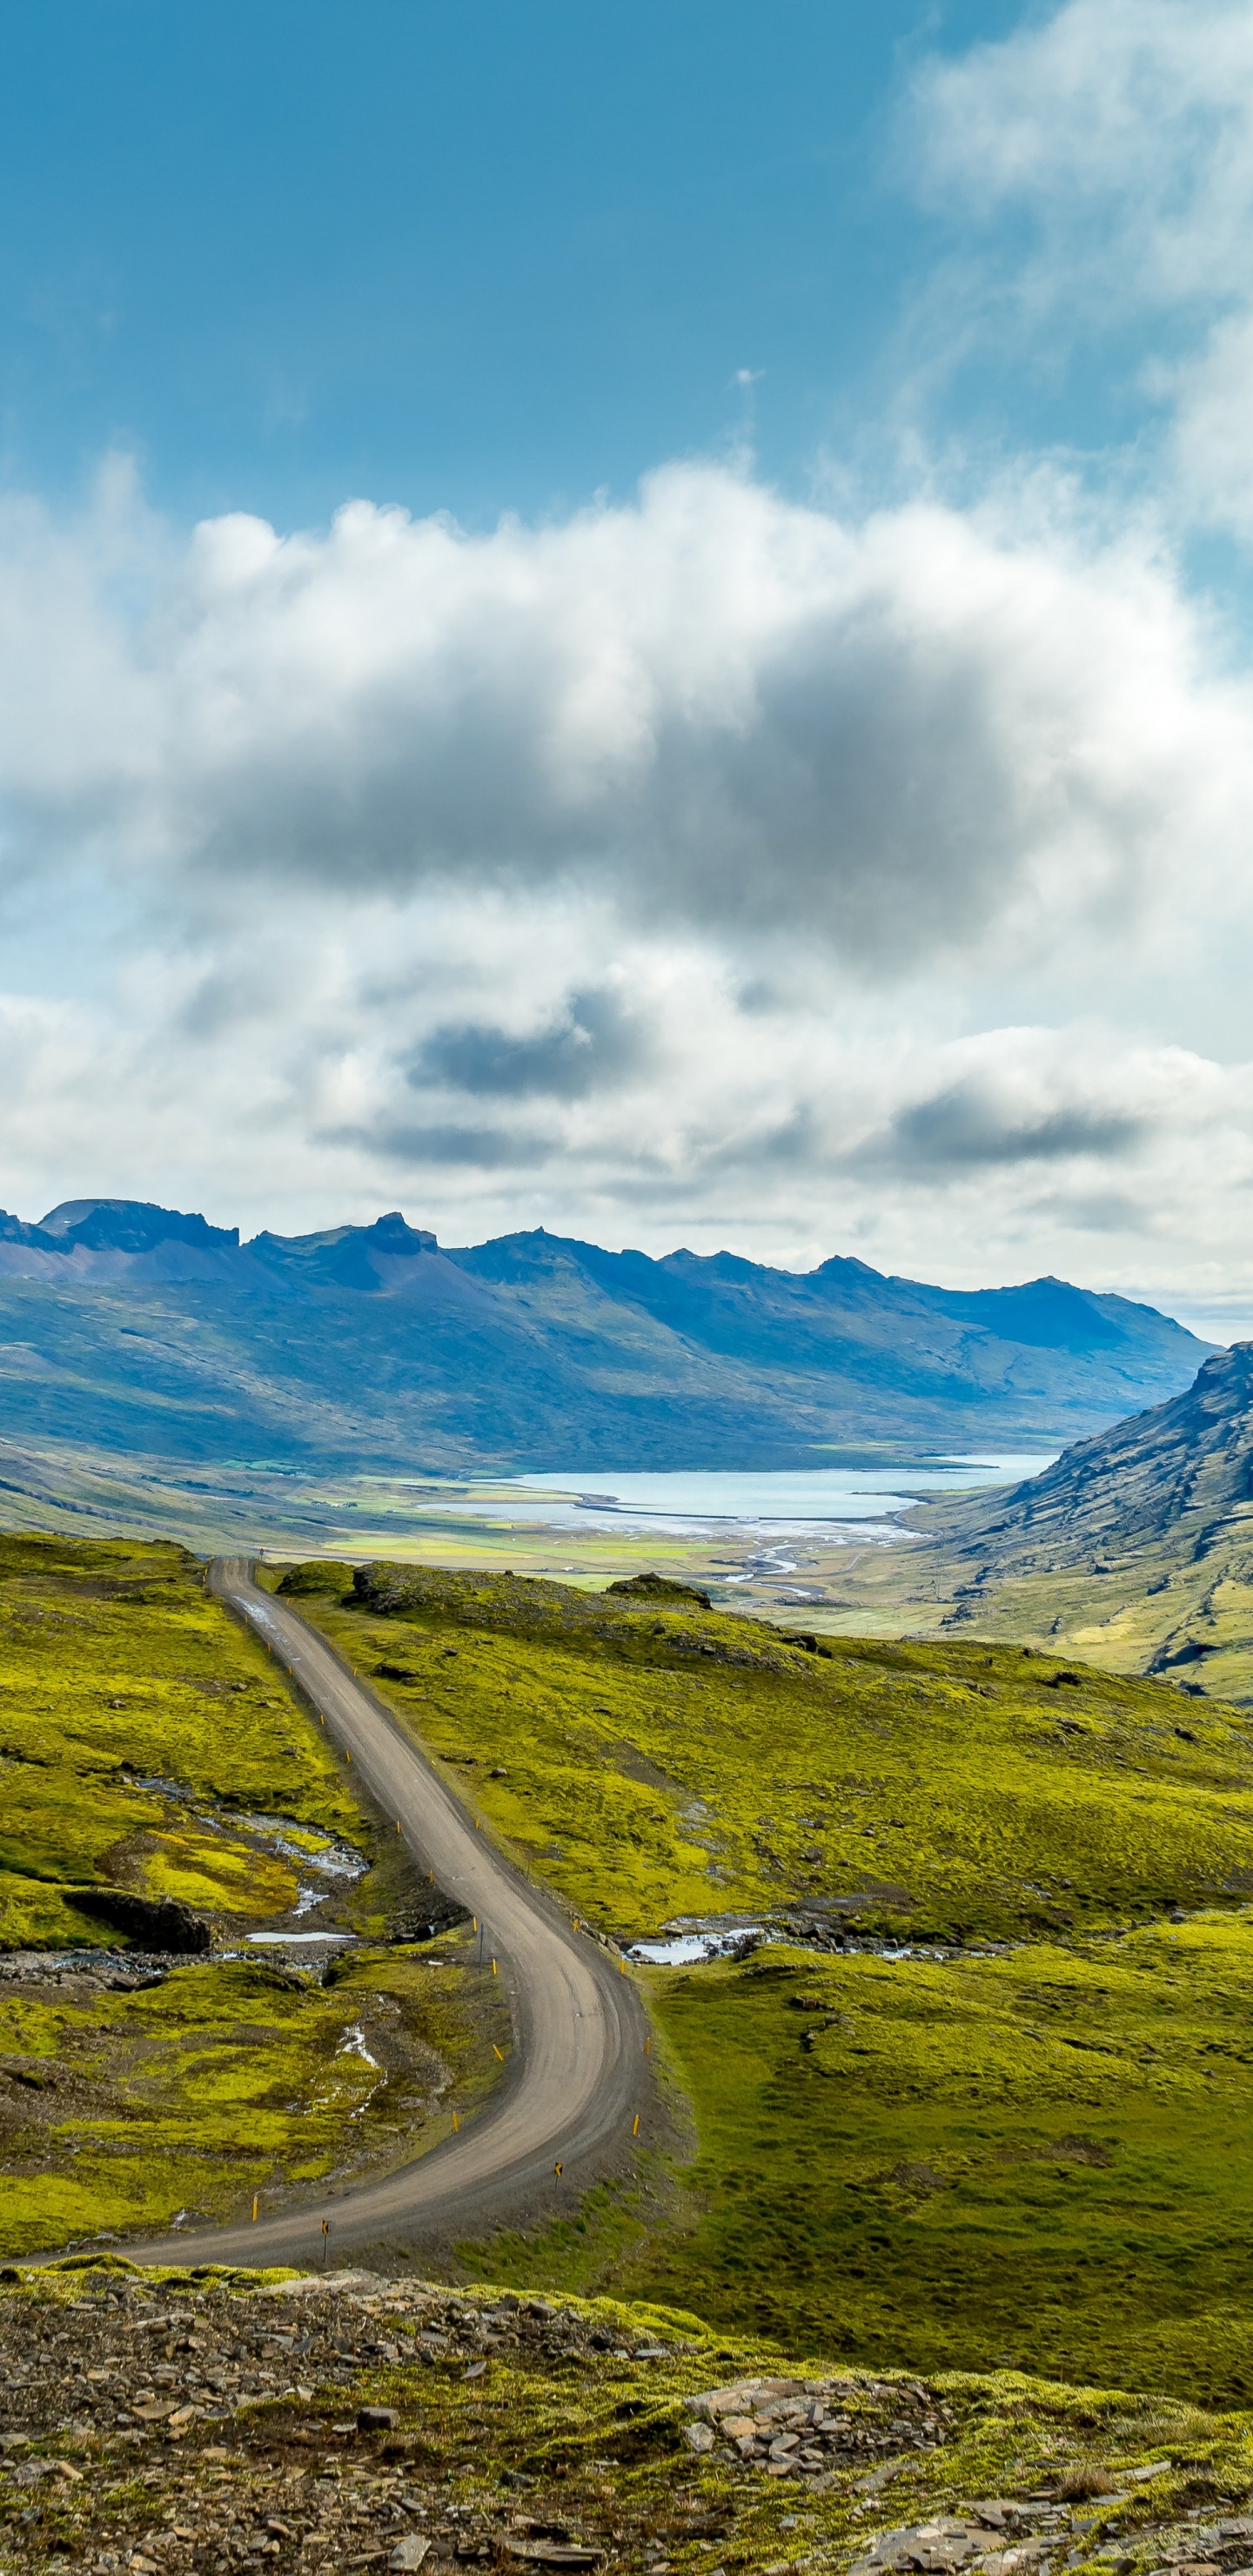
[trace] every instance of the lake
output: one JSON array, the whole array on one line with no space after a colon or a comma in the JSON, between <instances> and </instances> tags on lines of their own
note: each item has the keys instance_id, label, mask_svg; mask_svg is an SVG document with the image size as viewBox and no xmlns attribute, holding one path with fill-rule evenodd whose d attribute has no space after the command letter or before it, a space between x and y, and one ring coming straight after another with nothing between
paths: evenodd
<instances>
[{"instance_id":1,"label":"lake","mask_svg":"<svg viewBox=\"0 0 1253 2576\"><path fill-rule=\"evenodd\" d=\"M716 1530L813 1531L859 1525L859 1535L928 1497L1014 1483L1044 1471L1056 1454L987 1452L976 1456L931 1457L869 1469L818 1468L789 1471L687 1471L582 1475L547 1472L507 1480L423 1487L442 1512L565 1529L625 1528L700 1534Z\"/></svg>"}]
</instances>

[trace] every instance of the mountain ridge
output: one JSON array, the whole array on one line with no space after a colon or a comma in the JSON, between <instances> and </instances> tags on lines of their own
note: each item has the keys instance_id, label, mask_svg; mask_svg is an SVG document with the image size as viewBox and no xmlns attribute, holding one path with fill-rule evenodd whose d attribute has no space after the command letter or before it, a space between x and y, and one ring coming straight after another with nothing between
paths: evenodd
<instances>
[{"instance_id":1,"label":"mountain ridge","mask_svg":"<svg viewBox=\"0 0 1253 2576\"><path fill-rule=\"evenodd\" d=\"M36 1223L0 1212L0 1366L4 1428L15 1436L86 1439L101 1447L172 1456L385 1465L431 1471L813 1465L838 1448L1062 1444L1184 1387L1209 1347L1152 1308L1052 1279L965 1292L883 1275L856 1257L834 1254L808 1274L779 1270L733 1253L611 1251L535 1228L475 1246L446 1247L399 1212L296 1236L212 1226L200 1215L112 1197L64 1201Z\"/></svg>"},{"instance_id":2,"label":"mountain ridge","mask_svg":"<svg viewBox=\"0 0 1253 2576\"><path fill-rule=\"evenodd\" d=\"M913 1534L931 1543L906 1558L850 1566L848 1590L888 1624L921 1633L976 1633L992 1640L1015 1639L1113 1671L1137 1672L1174 1681L1184 1690L1253 1706L1253 1341L1209 1354L1188 1389L1068 1448L1043 1472L1011 1488L919 1506L908 1518Z\"/></svg>"}]
</instances>

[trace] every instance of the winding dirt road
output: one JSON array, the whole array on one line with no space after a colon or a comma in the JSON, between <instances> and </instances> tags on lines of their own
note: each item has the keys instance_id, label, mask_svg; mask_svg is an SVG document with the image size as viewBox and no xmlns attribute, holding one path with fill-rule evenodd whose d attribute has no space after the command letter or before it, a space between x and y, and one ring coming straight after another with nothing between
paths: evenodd
<instances>
[{"instance_id":1,"label":"winding dirt road","mask_svg":"<svg viewBox=\"0 0 1253 2576\"><path fill-rule=\"evenodd\" d=\"M646 2098L645 2017L631 1981L593 1940L576 1934L555 1903L501 1857L395 1719L294 1610L254 1584L250 1560L221 1557L209 1569L210 1588L247 1621L290 1672L387 1817L396 1819L415 1860L442 1890L488 1927L490 1948L505 1979L514 2039L503 2081L458 2134L386 2178L311 2202L307 2210L194 2234L184 2230L126 2250L131 2259L303 2265L323 2257L322 2219L332 2219L331 2261L410 2253L551 2213L580 2188L619 2163Z\"/></svg>"}]
</instances>

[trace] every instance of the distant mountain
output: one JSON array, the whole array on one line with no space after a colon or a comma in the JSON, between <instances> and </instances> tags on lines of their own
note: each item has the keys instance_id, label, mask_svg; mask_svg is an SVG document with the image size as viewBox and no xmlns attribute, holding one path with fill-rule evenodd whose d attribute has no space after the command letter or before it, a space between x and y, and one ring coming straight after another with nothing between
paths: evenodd
<instances>
[{"instance_id":1,"label":"distant mountain","mask_svg":"<svg viewBox=\"0 0 1253 2576\"><path fill-rule=\"evenodd\" d=\"M1068 1448L1048 1470L1014 1488L916 1511L912 1524L936 1543L895 1569L902 1624L910 1625L909 1610L931 1604L930 1627L1031 1640L1114 1669L1148 1672L1215 1695L1253 1702L1253 1343L1213 1353L1185 1392Z\"/></svg>"},{"instance_id":2,"label":"distant mountain","mask_svg":"<svg viewBox=\"0 0 1253 2576\"><path fill-rule=\"evenodd\" d=\"M1155 1310L1048 1278L1012 1288L957 1292L883 1276L856 1259L832 1258L805 1276L759 1266L732 1255L612 1253L538 1230L451 1252L398 1215L291 1239L266 1232L241 1245L237 1231L147 1204L103 1198L68 1201L35 1224L0 1214L0 1433L187 1460L321 1463L341 1470L610 1469L820 1464L833 1448L1057 1445L1186 1385L1208 1347Z\"/></svg>"}]
</instances>

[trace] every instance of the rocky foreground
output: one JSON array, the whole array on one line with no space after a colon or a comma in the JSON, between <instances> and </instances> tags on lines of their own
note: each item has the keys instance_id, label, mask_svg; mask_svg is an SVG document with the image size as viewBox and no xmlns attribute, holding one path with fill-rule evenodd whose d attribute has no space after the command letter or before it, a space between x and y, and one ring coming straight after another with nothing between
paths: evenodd
<instances>
[{"instance_id":1,"label":"rocky foreground","mask_svg":"<svg viewBox=\"0 0 1253 2576\"><path fill-rule=\"evenodd\" d=\"M792 2571L985 2570L985 2576L1048 2576L1083 2567L1123 2576L1253 2576L1253 2426L1249 2418L1030 2381L1014 2373L922 2379L783 2369L778 2355L661 2310L375 2279L373 2275L153 2274L83 2262L0 2278L0 2569L82 2565L96 2576L222 2576L245 2567L410 2571L452 2576L456 2563L645 2571L647 2576L792 2576Z\"/></svg>"}]
</instances>

